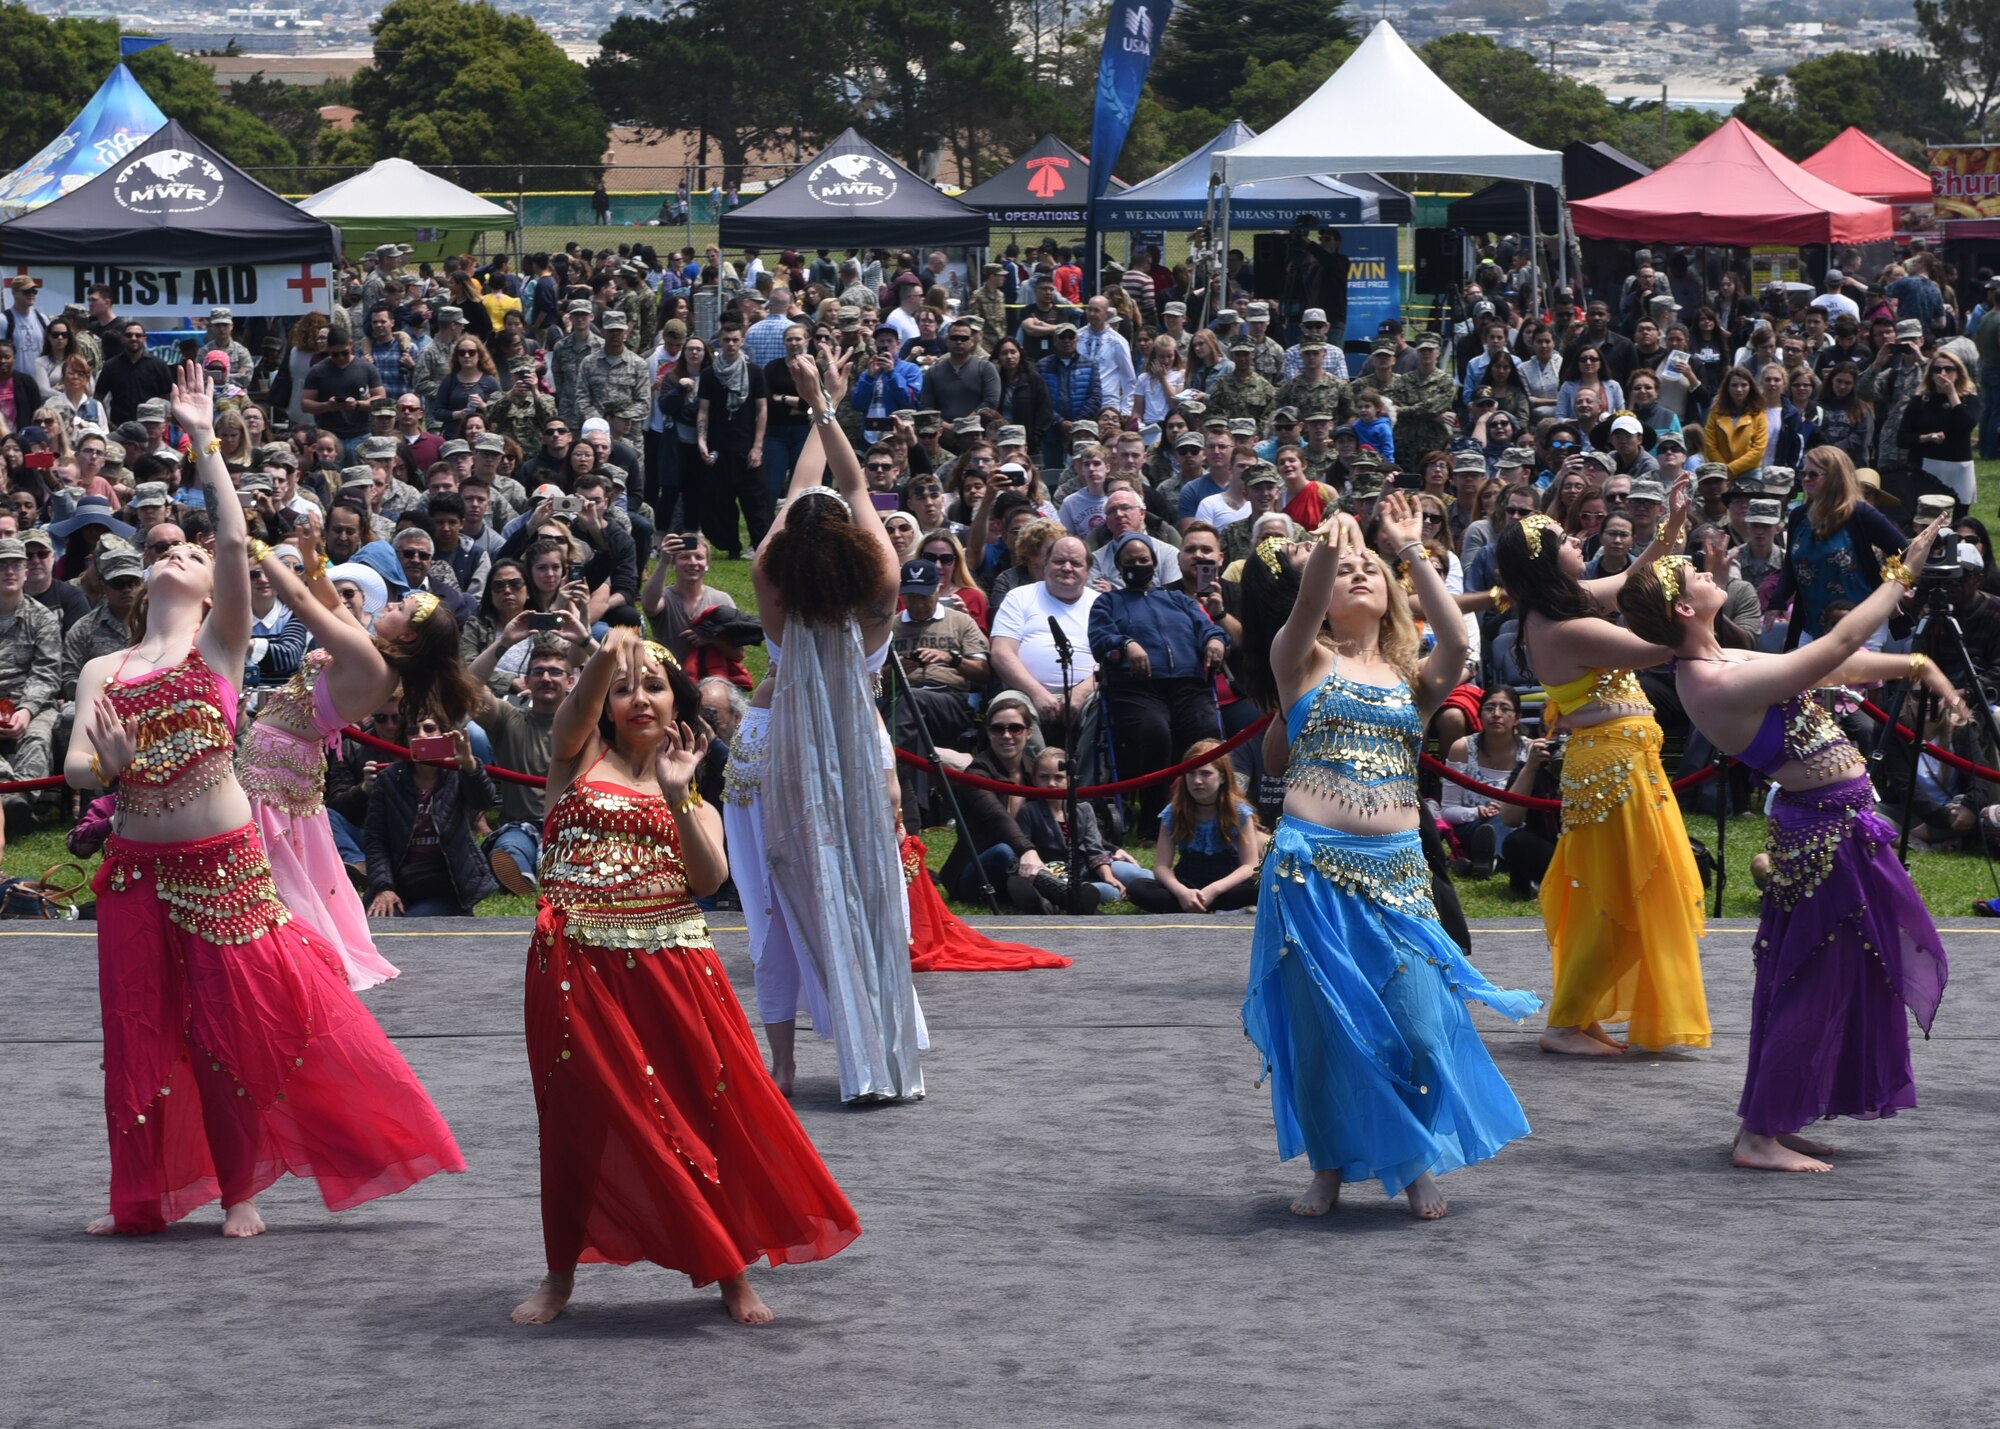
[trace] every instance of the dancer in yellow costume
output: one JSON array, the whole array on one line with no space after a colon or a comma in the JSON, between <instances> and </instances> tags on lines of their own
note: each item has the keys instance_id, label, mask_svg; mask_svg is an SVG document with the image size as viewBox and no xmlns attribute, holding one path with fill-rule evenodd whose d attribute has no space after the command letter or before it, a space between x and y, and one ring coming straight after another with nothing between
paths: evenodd
<instances>
[{"instance_id":1,"label":"dancer in yellow costume","mask_svg":"<svg viewBox=\"0 0 2000 1429\"><path fill-rule=\"evenodd\" d=\"M1625 575L1585 581L1579 544L1539 514L1512 526L1499 539L1498 568L1507 593L1522 613L1523 639L1549 698L1544 720L1569 732L1561 779L1562 833L1542 884L1541 901L1554 964L1554 986L1542 1050L1571 1055L1616 1055L1626 1050L1602 1024L1626 1022L1629 1044L1645 1048L1709 1045L1710 1032L1699 962L1702 887L1680 812L1661 761L1662 734L1633 670L1661 663L1664 652L1607 619ZM1671 493L1668 521L1629 571L1678 548L1687 512L1684 478Z\"/></svg>"}]
</instances>

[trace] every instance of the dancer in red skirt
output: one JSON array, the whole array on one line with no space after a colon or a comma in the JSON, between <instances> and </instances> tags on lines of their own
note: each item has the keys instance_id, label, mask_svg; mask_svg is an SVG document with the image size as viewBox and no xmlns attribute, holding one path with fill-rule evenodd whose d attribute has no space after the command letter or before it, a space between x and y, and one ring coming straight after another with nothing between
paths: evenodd
<instances>
[{"instance_id":1,"label":"dancer in red skirt","mask_svg":"<svg viewBox=\"0 0 2000 1429\"><path fill-rule=\"evenodd\" d=\"M728 877L720 818L692 786L708 742L685 722L699 707L699 695L665 649L620 626L591 658L554 720L537 923L526 975L526 1038L541 1130L541 1181L548 1276L512 1314L518 1324L555 1319L571 1298L578 1263L648 1261L687 1274L696 1286L719 1282L725 1309L740 1324L766 1324L773 1316L748 1282L747 1267L761 1257L773 1264L828 1259L861 1233L855 1215L769 1074L692 897L709 895Z\"/></svg>"},{"instance_id":2,"label":"dancer in red skirt","mask_svg":"<svg viewBox=\"0 0 2000 1429\"><path fill-rule=\"evenodd\" d=\"M250 806L233 770L238 689L250 638L249 547L243 514L213 431L213 386L198 366L185 365L173 390L173 418L189 436L216 537L215 555L186 543L169 551L147 572L142 634L134 648L87 662L79 675L74 732L63 769L70 785L93 791L116 787L116 822L95 881L111 1175L110 1212L86 1227L95 1234L152 1232L219 1197L227 1236L253 1236L266 1229L253 1198L286 1171L314 1179L328 1208L338 1211L406 1188L435 1172L465 1169L452 1136L410 1069L351 991L339 952L281 901ZM377 636L397 641L422 621L404 603L386 610Z\"/></svg>"}]
</instances>

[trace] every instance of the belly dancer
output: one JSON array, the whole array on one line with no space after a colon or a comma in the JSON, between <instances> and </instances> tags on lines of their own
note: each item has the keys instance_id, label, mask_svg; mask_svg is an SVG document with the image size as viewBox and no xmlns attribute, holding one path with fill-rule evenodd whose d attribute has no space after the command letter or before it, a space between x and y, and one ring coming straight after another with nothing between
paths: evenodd
<instances>
[{"instance_id":1,"label":"belly dancer","mask_svg":"<svg viewBox=\"0 0 2000 1429\"><path fill-rule=\"evenodd\" d=\"M1271 667L1291 738L1285 807L1266 858L1243 1022L1268 1074L1281 1158L1309 1155L1313 1180L1290 1208L1305 1217L1332 1210L1345 1181L1378 1179L1387 1195L1404 1193L1415 1216L1432 1221L1447 1213L1437 1175L1490 1157L1529 1130L1525 1115L1480 1040L1465 1003L1473 999L1517 1020L1537 1010L1532 994L1499 990L1475 969L1438 923L1418 834L1417 757L1425 721L1456 684L1466 651L1463 628L1443 579L1423 556L1416 504L1393 494L1380 507L1384 543L1409 562L1416 589L1438 639L1421 667L1408 602L1387 563L1367 550L1351 517L1331 517L1306 564L1297 602L1270 649Z\"/></svg>"},{"instance_id":2,"label":"belly dancer","mask_svg":"<svg viewBox=\"0 0 2000 1429\"><path fill-rule=\"evenodd\" d=\"M342 728L376 711L397 688L407 728L428 713L447 728L457 728L472 714L479 691L463 670L456 624L436 596L421 591L382 610L371 633L345 608L327 575L316 516L306 516L295 529L291 541L304 562L304 579L260 540L251 542L251 557L266 574L274 592L308 627L317 646L294 676L268 696L237 756L237 776L252 806L281 900L331 941L340 953L352 989L363 990L399 974L374 946L366 915L335 846L324 803L326 749L337 749Z\"/></svg>"},{"instance_id":3,"label":"belly dancer","mask_svg":"<svg viewBox=\"0 0 2000 1429\"><path fill-rule=\"evenodd\" d=\"M95 879L111 1189L109 1213L86 1227L94 1234L153 1232L220 1198L226 1236L254 1236L266 1228L253 1198L283 1173L311 1176L330 1210L346 1209L465 1165L452 1136L405 1062L353 994L338 950L279 896L249 802L233 771L237 687L250 641L248 533L213 428L213 387L197 365L186 364L173 391L173 417L194 445L198 474L216 530L216 556L186 543L164 554L148 572L143 637L130 650L89 661L79 674L76 722L63 773L74 788L116 788L116 821Z\"/></svg>"},{"instance_id":4,"label":"belly dancer","mask_svg":"<svg viewBox=\"0 0 2000 1429\"><path fill-rule=\"evenodd\" d=\"M1709 740L1777 784L1767 842L1775 870L1765 889L1754 950L1755 970L1748 1063L1732 1160L1740 1168L1795 1172L1828 1172L1831 1149L1799 1134L1814 1120L1843 1116L1871 1120L1917 1105L1908 1039L1909 1015L1928 1035L1948 977L1945 950L1924 904L1893 852L1895 829L1876 813L1865 760L1813 695L1816 686L1918 678L1936 692L1955 724L1969 718L1962 696L1925 656L1869 652L1862 644L1895 610L1923 564L1939 522L1918 535L1904 559L1886 561L1883 584L1823 636L1783 656L1724 649L1714 636L1715 618L1726 602L1726 590L1682 558L1666 558L1633 573L1618 602L1633 632L1677 652L1676 685L1690 718Z\"/></svg>"},{"instance_id":5,"label":"belly dancer","mask_svg":"<svg viewBox=\"0 0 2000 1429\"><path fill-rule=\"evenodd\" d=\"M898 832L885 786L883 740L868 681L884 660L895 611L898 567L851 446L831 414L845 387L845 363L836 359L824 390L813 358L791 359L793 378L814 422L780 515L755 555L752 574L773 668L754 695L732 748L725 796L726 826L755 961L759 1011L772 1049L772 1076L788 1094L794 1082L796 1011L806 1006L816 1030L836 1043L840 1095L844 1102L915 1100L923 1095L920 1049L928 1044L913 984ZM825 469L839 489L814 484Z\"/></svg>"},{"instance_id":6,"label":"belly dancer","mask_svg":"<svg viewBox=\"0 0 2000 1429\"><path fill-rule=\"evenodd\" d=\"M1533 514L1500 535L1497 565L1508 595L1521 612L1523 639L1546 690L1545 726L1569 732L1561 772L1561 833L1539 893L1553 961L1554 986L1541 1048L1557 1054L1611 1056L1626 1050L1602 1024L1625 1022L1630 1044L1644 1048L1707 1047L1710 1031L1699 961L1702 886L1685 826L1660 758L1663 735L1633 671L1663 663L1666 653L1605 617L1631 570L1586 582L1580 546L1547 517ZM1643 559L1658 560L1678 544L1686 513L1685 477L1671 493L1670 515Z\"/></svg>"},{"instance_id":7,"label":"belly dancer","mask_svg":"<svg viewBox=\"0 0 2000 1429\"><path fill-rule=\"evenodd\" d=\"M621 626L592 657L554 719L537 923L526 976L526 1035L540 1127L541 1187L547 1276L512 1315L517 1323L546 1323L567 1306L579 1263L651 1262L687 1274L696 1286L719 1283L725 1309L738 1323L761 1324L773 1317L747 1278L747 1266L762 1257L774 1265L828 1258L860 1235L857 1218L771 1079L692 897L710 895L728 877L720 820L693 786L708 740L693 730L700 697L664 648Z\"/></svg>"}]
</instances>

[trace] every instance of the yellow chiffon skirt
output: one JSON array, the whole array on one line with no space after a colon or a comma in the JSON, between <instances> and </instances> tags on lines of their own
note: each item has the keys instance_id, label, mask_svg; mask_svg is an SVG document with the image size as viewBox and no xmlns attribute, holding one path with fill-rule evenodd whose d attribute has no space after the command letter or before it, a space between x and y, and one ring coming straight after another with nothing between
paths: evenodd
<instances>
[{"instance_id":1,"label":"yellow chiffon skirt","mask_svg":"<svg viewBox=\"0 0 2000 1429\"><path fill-rule=\"evenodd\" d=\"M1699 941L1704 929L1701 881L1680 811L1661 762L1662 733L1650 715L1619 719L1571 734L1562 771L1562 832L1539 894L1553 957L1554 987L1547 1016L1550 1027L1569 1027L1601 1022L1626 1022L1631 1044L1648 1049L1709 1046L1710 1031L1699 961Z\"/></svg>"}]
</instances>

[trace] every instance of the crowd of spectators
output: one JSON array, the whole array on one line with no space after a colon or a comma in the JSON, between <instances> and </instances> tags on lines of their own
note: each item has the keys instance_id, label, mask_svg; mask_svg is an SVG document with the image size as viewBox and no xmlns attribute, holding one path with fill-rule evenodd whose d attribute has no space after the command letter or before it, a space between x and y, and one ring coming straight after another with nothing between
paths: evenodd
<instances>
[{"instance_id":1,"label":"crowd of spectators","mask_svg":"<svg viewBox=\"0 0 2000 1429\"><path fill-rule=\"evenodd\" d=\"M484 765L545 772L551 719L590 637L617 623L645 625L701 684L721 767L763 632L710 578L767 530L811 425L784 364L804 352L850 369L840 410L901 558L901 604L881 708L896 743L999 780L1048 789L1149 776L1202 754L1258 718L1242 691L1241 571L1273 540L1297 541L1339 509L1366 523L1385 489L1418 491L1430 556L1463 601L1471 648L1462 688L1429 732L1437 755L1484 786L1550 792L1562 757L1514 621L1490 599L1498 534L1538 511L1581 539L1592 572L1618 572L1652 539L1677 480L1693 490L1690 552L1729 586L1736 636L1771 649L1815 636L1867 589L1928 498L1949 502L1961 536L1951 593L1978 674L2000 676L2000 571L1976 507L1975 458L2000 454L2000 418L1980 396L2000 375L2000 280L1961 274L1920 248L1868 273L1841 249L1820 282L1764 289L1708 253L1636 251L1622 280L1582 293L1535 281L1517 239L1488 244L1458 307L1345 344L1322 306L1282 315L1246 262L1212 285L1147 253L1090 284L1070 251L1052 243L963 273L938 254L583 251L419 265L389 244L344 274L336 307L282 327L213 309L191 348L220 384L218 435L256 533L278 547L298 521L321 526L341 596L364 622L403 590L430 590L453 610L488 703L443 762L415 765L350 742L328 758L328 804L343 850L373 912L468 912L494 889L533 890L543 804L539 789L488 779ZM211 527L165 401L172 370L106 292L54 313L24 276L11 283L13 341L0 341L0 779L47 775L82 662L128 644L147 566L176 541L209 542ZM945 867L946 891L969 898L985 880L1019 909L1067 908L1070 879L1101 902L1194 912L1248 906L1275 794L1257 742L1121 799L1085 801L1071 829L1064 802L959 789L970 840ZM1532 895L1553 836L1542 815L1435 780L1427 803L1462 878L1495 875ZM1926 759L1883 774L1917 791L1924 837L1947 846L2000 826L2000 794ZM246 713L305 658L305 626L255 582ZM945 787L906 765L898 774L906 826L936 829L952 818ZM0 799L14 833L56 813L59 794ZM1701 759L1664 678L1646 676L1665 728ZM1952 738L1994 763L1976 726Z\"/></svg>"}]
</instances>

